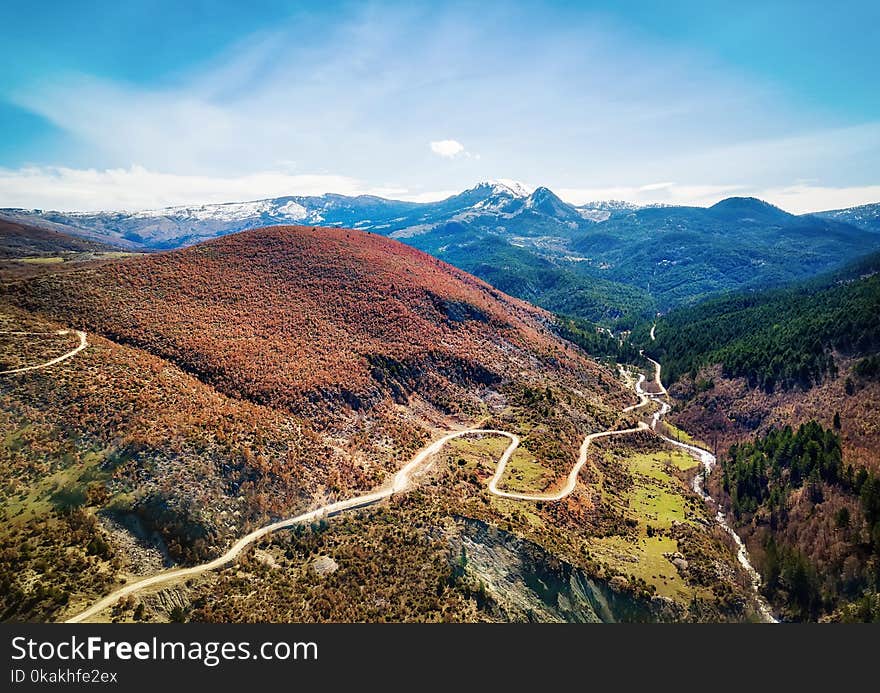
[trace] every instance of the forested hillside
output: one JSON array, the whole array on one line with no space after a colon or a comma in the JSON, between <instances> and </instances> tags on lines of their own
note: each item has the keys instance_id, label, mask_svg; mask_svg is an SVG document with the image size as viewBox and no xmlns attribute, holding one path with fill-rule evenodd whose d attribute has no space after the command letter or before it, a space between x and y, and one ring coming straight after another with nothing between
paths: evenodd
<instances>
[{"instance_id":1,"label":"forested hillside","mask_svg":"<svg viewBox=\"0 0 880 693\"><path fill-rule=\"evenodd\" d=\"M880 620L876 603L880 580L880 477L862 467L855 467L844 458L838 433L811 421L794 430L788 426L731 447L723 463L722 489L729 497L735 520L750 532L761 559L758 565L764 578L763 590L768 599L792 619L814 620L830 614L842 620Z\"/></svg>"},{"instance_id":2,"label":"forested hillside","mask_svg":"<svg viewBox=\"0 0 880 693\"><path fill-rule=\"evenodd\" d=\"M459 223L451 223L430 233L404 239L409 243L484 280L500 290L555 312L574 316L620 329L628 329L653 312L655 303L650 294L644 289L577 271L577 263L561 260L512 243L502 236L474 230Z\"/></svg>"},{"instance_id":3,"label":"forested hillside","mask_svg":"<svg viewBox=\"0 0 880 693\"><path fill-rule=\"evenodd\" d=\"M837 372L834 353L850 356L869 356L880 349L880 274L880 256L874 255L840 272L786 289L748 294L739 294L709 301L692 308L674 311L657 322L656 342L649 345L649 351L661 360L670 383L687 373L694 375L702 365L721 363L725 377L745 377L751 386L771 391L776 388L808 387ZM638 336L645 342L647 328L642 327ZM866 363L865 374L872 372Z\"/></svg>"},{"instance_id":4,"label":"forested hillside","mask_svg":"<svg viewBox=\"0 0 880 693\"><path fill-rule=\"evenodd\" d=\"M551 310L625 330L657 312L693 304L724 292L775 287L824 273L880 246L880 235L874 225L861 224L864 213L847 209L829 216L794 215L756 198L732 197L710 207L672 206L639 206L623 203L593 203L579 207L566 203L546 188L529 189L513 182L489 181L440 201L424 203L403 202L364 195L291 196L237 203L196 205L139 212L62 213L0 208L0 218L105 239L132 249L172 249L253 228L287 224L359 229L387 236L418 248L479 277L503 291Z\"/></svg>"},{"instance_id":5,"label":"forested hillside","mask_svg":"<svg viewBox=\"0 0 880 693\"><path fill-rule=\"evenodd\" d=\"M563 316L558 317L553 329L559 336L577 345L593 357L608 357L619 363L636 363L640 358L638 351L629 340L619 337L603 327L581 319Z\"/></svg>"},{"instance_id":6,"label":"forested hillside","mask_svg":"<svg viewBox=\"0 0 880 693\"><path fill-rule=\"evenodd\" d=\"M880 273L880 256L872 255L833 273L779 290L729 296L670 313L656 323L656 342L650 342L647 326L640 326L634 336L663 366L677 403L673 417L679 426L720 446L723 472L714 489L728 505L764 580L764 593L785 619L873 620L880 617L877 592L880 569L877 412L874 403L880 388Z\"/></svg>"},{"instance_id":7,"label":"forested hillside","mask_svg":"<svg viewBox=\"0 0 880 693\"><path fill-rule=\"evenodd\" d=\"M0 360L9 364L37 363L68 348L71 327L88 331L88 348L54 367L9 375L0 381L0 417L8 434L0 454L3 529L0 533L0 618L46 620L72 615L120 583L176 563L193 563L218 554L255 526L379 487L432 438L468 426L513 432L522 440L502 482L514 490L544 492L566 477L587 433L622 425L620 411L635 399L611 367L594 362L560 334L598 354L616 355L620 340L584 321L555 318L411 247L374 234L350 230L274 226L176 251L95 263L59 272L48 267L26 280L0 275L0 315L4 329L41 332L0 337ZM563 502L526 504L492 496L485 490L507 442L498 436L474 436L450 442L409 494L394 494L380 524L316 522L315 531L341 527L338 539L327 538L318 574L307 542L276 558L257 548L227 573L218 573L210 594L188 583L118 603L106 619L226 618L284 620L293 617L284 595L300 593L302 618L362 620L381 612L393 619L558 619L743 620L752 613L747 583L718 529L681 474L695 463L682 454L671 467L647 434L595 450L583 480ZM499 529L536 560L534 568L510 563L511 579L492 586ZM451 528L460 523L485 527L485 550L468 543L473 559L463 560ZM357 599L366 586L386 602ZM274 572L281 565L294 568L287 583ZM595 608L576 592L601 595ZM405 555L405 570L383 557ZM521 595L523 583L536 593Z\"/></svg>"}]
</instances>

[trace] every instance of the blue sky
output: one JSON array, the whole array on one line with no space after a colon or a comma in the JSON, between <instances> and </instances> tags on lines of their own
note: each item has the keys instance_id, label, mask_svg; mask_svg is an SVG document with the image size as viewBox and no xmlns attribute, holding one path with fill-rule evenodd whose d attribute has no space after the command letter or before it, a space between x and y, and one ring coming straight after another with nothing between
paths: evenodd
<instances>
[{"instance_id":1,"label":"blue sky","mask_svg":"<svg viewBox=\"0 0 880 693\"><path fill-rule=\"evenodd\" d=\"M408 199L436 199L488 178L510 178L550 187L573 203L603 198L706 204L731 194L754 194L798 212L880 201L880 3L756 2L333 3L255 1L246 3L136 1L3 3L0 13L0 206L76 209L145 208L176 204L327 192L372 193Z\"/></svg>"}]
</instances>

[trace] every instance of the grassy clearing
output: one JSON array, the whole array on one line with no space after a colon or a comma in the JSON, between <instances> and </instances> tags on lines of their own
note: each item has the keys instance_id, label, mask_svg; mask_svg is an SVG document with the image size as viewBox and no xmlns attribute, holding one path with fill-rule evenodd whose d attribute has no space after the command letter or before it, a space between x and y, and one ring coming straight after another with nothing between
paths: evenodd
<instances>
[{"instance_id":1,"label":"grassy clearing","mask_svg":"<svg viewBox=\"0 0 880 693\"><path fill-rule=\"evenodd\" d=\"M509 461L504 475L500 481L499 486L502 489L521 492L540 493L547 490L555 481L553 474L548 470L528 451L519 447Z\"/></svg>"},{"instance_id":2,"label":"grassy clearing","mask_svg":"<svg viewBox=\"0 0 880 693\"><path fill-rule=\"evenodd\" d=\"M99 260L109 260L118 259L141 255L145 255L143 253L124 251L118 251L96 252L90 251L88 252L71 252L61 255L42 255L38 256L14 258L13 261L19 263L27 265L52 265L66 263L78 263Z\"/></svg>"},{"instance_id":3,"label":"grassy clearing","mask_svg":"<svg viewBox=\"0 0 880 693\"><path fill-rule=\"evenodd\" d=\"M22 523L32 519L48 515L54 510L68 509L86 505L89 486L96 482L102 482L109 478L110 472L100 469L105 457L102 452L88 452L77 462L72 459L63 459L64 467L15 495L4 498L7 522ZM14 448L20 438L20 432L6 435L5 443L7 447Z\"/></svg>"},{"instance_id":4,"label":"grassy clearing","mask_svg":"<svg viewBox=\"0 0 880 693\"><path fill-rule=\"evenodd\" d=\"M636 486L628 496L628 507L638 521L648 523L655 528L670 529L673 522L684 522L686 518L685 509L685 502L682 496L657 486Z\"/></svg>"},{"instance_id":5,"label":"grassy clearing","mask_svg":"<svg viewBox=\"0 0 880 693\"><path fill-rule=\"evenodd\" d=\"M145 253L134 252L124 251L107 251L109 252L104 252L92 253L97 258L112 259L130 257L134 256L145 255Z\"/></svg>"},{"instance_id":6,"label":"grassy clearing","mask_svg":"<svg viewBox=\"0 0 880 693\"><path fill-rule=\"evenodd\" d=\"M705 442L695 438L683 430L666 420L664 420L663 424L668 431L668 437L687 444L693 445L707 449L711 449Z\"/></svg>"},{"instance_id":7,"label":"grassy clearing","mask_svg":"<svg viewBox=\"0 0 880 693\"><path fill-rule=\"evenodd\" d=\"M476 472L482 475L494 475L499 460L511 442L503 436L489 436L481 438L470 437L455 439L449 443L449 453L461 472ZM504 475L499 484L499 488L524 492L543 492L554 482L554 476L530 453L521 446L514 453L509 461Z\"/></svg>"},{"instance_id":8,"label":"grassy clearing","mask_svg":"<svg viewBox=\"0 0 880 693\"><path fill-rule=\"evenodd\" d=\"M631 471L636 472L660 481L668 481L670 476L667 470L670 466L682 471L687 471L697 467L699 463L691 456L681 450L669 449L650 453L635 453L627 457L625 461Z\"/></svg>"},{"instance_id":9,"label":"grassy clearing","mask_svg":"<svg viewBox=\"0 0 880 693\"><path fill-rule=\"evenodd\" d=\"M39 257L31 257L19 258L18 261L27 264L53 264L65 262L65 258L57 256L41 256Z\"/></svg>"},{"instance_id":10,"label":"grassy clearing","mask_svg":"<svg viewBox=\"0 0 880 693\"><path fill-rule=\"evenodd\" d=\"M483 438L471 437L454 439L447 445L447 463L455 478L469 478L476 484L479 491L464 502L476 506L483 506L486 502L498 515L499 519L515 525L525 524L535 528L543 528L545 524L541 517L536 513L534 504L502 498L489 494L485 487L486 480L494 474L498 461L510 442L507 438L500 436L488 436ZM509 477L505 474L505 484Z\"/></svg>"},{"instance_id":11,"label":"grassy clearing","mask_svg":"<svg viewBox=\"0 0 880 693\"><path fill-rule=\"evenodd\" d=\"M479 438L472 436L463 437L454 439L447 444L448 455L452 458L453 462L461 471L466 473L493 474L501 456L508 446L510 441L504 437L495 435Z\"/></svg>"},{"instance_id":12,"label":"grassy clearing","mask_svg":"<svg viewBox=\"0 0 880 693\"><path fill-rule=\"evenodd\" d=\"M627 470L629 482L617 491L610 490L602 495L602 502L612 505L626 519L631 531L588 539L588 546L591 553L603 563L624 574L644 581L655 588L656 594L681 601L691 599L699 589L689 584L667 556L679 551L678 541L670 534L676 524L692 524L695 511L693 500L677 475L680 471L691 469L697 464L689 455L677 450L662 449L649 452L618 447L605 451L604 466L616 465Z\"/></svg>"},{"instance_id":13,"label":"grassy clearing","mask_svg":"<svg viewBox=\"0 0 880 693\"><path fill-rule=\"evenodd\" d=\"M681 577L676 568L664 554L673 553L678 550L677 540L668 537L658 536L650 537L642 536L636 541L620 536L590 539L588 546L591 552L604 563L627 575L642 579L650 585L654 586L658 595L680 600L690 599L694 592Z\"/></svg>"},{"instance_id":14,"label":"grassy clearing","mask_svg":"<svg viewBox=\"0 0 880 693\"><path fill-rule=\"evenodd\" d=\"M552 488L560 479L526 448L524 443L513 454L499 483L499 489L528 493L542 493ZM496 470L498 462L511 441L504 436L489 436L481 438L470 437L455 439L449 443L449 452L460 471L492 475ZM529 427L523 426L520 431L524 436Z\"/></svg>"}]
</instances>

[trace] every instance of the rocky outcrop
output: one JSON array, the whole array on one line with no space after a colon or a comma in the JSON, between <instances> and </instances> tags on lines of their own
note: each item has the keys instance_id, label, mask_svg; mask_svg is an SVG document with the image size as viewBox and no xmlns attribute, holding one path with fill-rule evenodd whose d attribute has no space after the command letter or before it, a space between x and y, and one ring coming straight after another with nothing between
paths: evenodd
<instances>
[{"instance_id":1,"label":"rocky outcrop","mask_svg":"<svg viewBox=\"0 0 880 693\"><path fill-rule=\"evenodd\" d=\"M626 589L625 580L605 580L592 577L582 569L560 560L538 545L479 521L460 517L457 524L459 532L447 536L457 569L480 585L498 618L505 621L548 622L645 622L674 620L678 608L670 600L638 598Z\"/></svg>"}]
</instances>

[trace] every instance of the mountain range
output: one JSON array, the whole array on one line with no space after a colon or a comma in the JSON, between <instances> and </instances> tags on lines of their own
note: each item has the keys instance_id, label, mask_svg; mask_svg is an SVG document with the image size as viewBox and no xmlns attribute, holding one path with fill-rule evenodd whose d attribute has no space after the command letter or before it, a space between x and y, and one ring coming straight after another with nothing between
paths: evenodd
<instances>
[{"instance_id":1,"label":"mountain range","mask_svg":"<svg viewBox=\"0 0 880 693\"><path fill-rule=\"evenodd\" d=\"M848 208L817 213L817 216L828 219L845 222L861 228L876 231L880 231L880 203L874 203Z\"/></svg>"},{"instance_id":2,"label":"mountain range","mask_svg":"<svg viewBox=\"0 0 880 693\"><path fill-rule=\"evenodd\" d=\"M708 208L685 206L638 206L622 202L598 202L578 206L566 203L545 186L532 190L512 181L488 181L441 201L426 203L398 201L372 196L289 196L250 202L197 205L136 212L66 213L40 210L2 209L0 218L90 238L128 249L155 251L188 246L204 240L255 227L290 224L353 228L394 238L425 251L487 281L504 291L556 312L620 327L629 327L645 317L725 291L764 288L808 277L830 269L880 246L877 205L811 215L793 215L763 201L745 197L728 198Z\"/></svg>"},{"instance_id":3,"label":"mountain range","mask_svg":"<svg viewBox=\"0 0 880 693\"><path fill-rule=\"evenodd\" d=\"M522 184L511 181L487 181L459 194L438 202L416 203L365 195L355 197L333 194L317 196L288 196L255 201L173 207L128 213L124 212L69 213L53 211L0 208L0 217L80 235L95 236L124 247L154 249L176 248L230 233L262 226L285 224L305 224L366 230L397 238L408 238L424 234L445 223L497 220L541 221L547 224L579 225L586 221L601 220L611 214L608 206L578 208L564 202L544 187L530 192Z\"/></svg>"}]
</instances>

